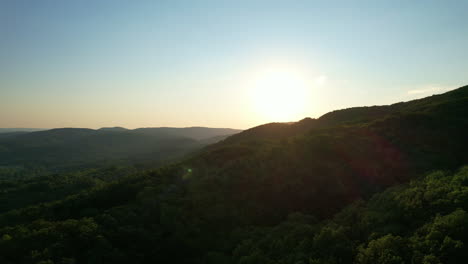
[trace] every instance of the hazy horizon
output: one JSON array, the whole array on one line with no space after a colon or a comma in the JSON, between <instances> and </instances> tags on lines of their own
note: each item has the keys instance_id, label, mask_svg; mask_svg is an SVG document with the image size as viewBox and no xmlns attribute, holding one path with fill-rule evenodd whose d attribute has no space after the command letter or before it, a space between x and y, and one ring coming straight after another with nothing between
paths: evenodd
<instances>
[{"instance_id":1,"label":"hazy horizon","mask_svg":"<svg viewBox=\"0 0 468 264\"><path fill-rule=\"evenodd\" d=\"M260 125L267 123L258 123L251 127L242 128L232 127L226 127L206 126L202 125L180 126L164 126L166 125L152 126L128 127L116 124L117 125L108 125L93 127L66 126L52 127L4 127L0 126L0 129L27 129L44 130L66 128L73 128L92 129L96 130L104 128L123 128L131 130L135 129L144 128L193 128L197 127L208 128L233 129L238 130L244 130ZM452 88L448 88L443 90L439 89L436 90L441 92L428 94L427 95L426 91L422 92L418 91L411 93L417 95L412 98L404 101L395 102L387 104L390 105L396 103L405 102L426 97L428 96L441 94L452 90L461 87L456 87ZM306 118L318 118L323 115L320 115L316 117L312 117L306 116L298 120L284 121L282 122L296 122ZM360 106L350 106L353 107L379 106L377 105L362 105ZM346 108L341 109L332 109L328 112L322 114L325 114L337 110L342 110ZM273 122L281 122L279 121L270 121ZM430 91L436 91L435 89Z\"/></svg>"},{"instance_id":2,"label":"hazy horizon","mask_svg":"<svg viewBox=\"0 0 468 264\"><path fill-rule=\"evenodd\" d=\"M0 8L2 42L0 46L0 128L45 128L74 127L95 128L119 126L128 128L149 127L184 127L199 126L244 129L271 122L297 121L306 117L316 118L330 111L355 106L384 105L423 97L447 91L468 84L468 52L468 30L465 19L468 2L456 1L395 1L384 3L379 1L341 2L319 1L89 1L70 2L48 1L1 1Z\"/></svg>"},{"instance_id":3,"label":"hazy horizon","mask_svg":"<svg viewBox=\"0 0 468 264\"><path fill-rule=\"evenodd\" d=\"M109 128L122 128L130 130L145 128L207 128L224 129L243 130L241 129L234 128L228 127L216 127L196 126L175 127L165 126L158 126L138 127L130 128L122 126L113 126L93 127L75 127L72 126L68 127L50 127L46 128L32 127L0 127L0 129L23 129L44 130L55 129L68 128L87 129L91 129L95 130Z\"/></svg>"}]
</instances>

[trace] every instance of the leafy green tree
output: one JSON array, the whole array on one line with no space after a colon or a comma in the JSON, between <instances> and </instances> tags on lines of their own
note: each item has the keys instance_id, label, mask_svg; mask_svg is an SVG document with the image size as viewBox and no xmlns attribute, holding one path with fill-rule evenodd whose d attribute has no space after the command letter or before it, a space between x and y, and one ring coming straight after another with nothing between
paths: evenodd
<instances>
[{"instance_id":1,"label":"leafy green tree","mask_svg":"<svg viewBox=\"0 0 468 264\"><path fill-rule=\"evenodd\" d=\"M407 250L406 241L400 237L389 234L383 237L370 241L366 247L360 247L356 258L356 262L360 264L369 264L373 263L390 264L402 264L407 262L407 258L408 254Z\"/></svg>"}]
</instances>

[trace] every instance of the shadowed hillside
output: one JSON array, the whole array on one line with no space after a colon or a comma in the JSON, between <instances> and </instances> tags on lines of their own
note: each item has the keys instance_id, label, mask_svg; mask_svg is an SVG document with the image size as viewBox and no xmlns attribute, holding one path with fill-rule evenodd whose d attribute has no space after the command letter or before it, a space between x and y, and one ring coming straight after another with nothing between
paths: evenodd
<instances>
[{"instance_id":1,"label":"shadowed hillside","mask_svg":"<svg viewBox=\"0 0 468 264\"><path fill-rule=\"evenodd\" d=\"M454 169L468 163L467 147L468 123L468 85L447 93L405 103L400 103L389 106L353 108L331 112L317 119L305 119L299 122L286 124L276 123L260 126L244 131L208 148L197 156L186 162L186 166L192 168L194 181L193 194L205 204L215 200L235 207L244 204L242 215L254 215L261 208L263 212L261 221L270 221L284 216L280 212L305 211L319 215L330 215L342 206L358 198L364 198L373 193L389 186L407 181L411 178L435 169ZM202 183L212 189L204 190L203 194L195 189Z\"/></svg>"}]
</instances>

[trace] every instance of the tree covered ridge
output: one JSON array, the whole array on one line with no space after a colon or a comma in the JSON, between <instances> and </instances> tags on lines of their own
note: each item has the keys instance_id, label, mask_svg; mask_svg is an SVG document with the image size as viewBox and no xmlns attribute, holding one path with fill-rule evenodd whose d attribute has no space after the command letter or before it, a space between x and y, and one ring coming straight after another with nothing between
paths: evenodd
<instances>
[{"instance_id":1,"label":"tree covered ridge","mask_svg":"<svg viewBox=\"0 0 468 264\"><path fill-rule=\"evenodd\" d=\"M398 111L393 111L381 116L361 122L338 122L332 126L318 126L300 131L296 127L306 126L300 122L317 123L321 120L306 120L293 124L274 124L273 136L281 133L280 137L264 137L269 124L233 136L204 150L185 161L184 166L192 169L191 175L193 179L188 183L195 202L199 201L200 205L217 207L213 200L238 211L237 215L250 216L244 221L264 223L284 218L286 212L294 211L313 212L318 218L332 215L345 205L356 199L364 198L387 187L404 182L435 169L455 169L468 163L466 136L468 132L468 86L448 93L397 105ZM281 134L282 128L289 132ZM348 110L343 110L340 115L344 115ZM351 117L356 109L351 109ZM292 128L295 132L289 135Z\"/></svg>"},{"instance_id":2,"label":"tree covered ridge","mask_svg":"<svg viewBox=\"0 0 468 264\"><path fill-rule=\"evenodd\" d=\"M280 139L305 133L312 130L348 125L368 123L394 115L403 115L410 112L415 113L436 113L439 115L449 115L454 114L459 116L466 113L466 101L468 98L468 86L464 86L457 89L444 93L410 101L397 103L390 105L377 106L355 107L332 111L316 119L306 118L298 122L286 123L271 123L262 125L246 130L241 133L232 136L225 140L229 143L243 141L266 139Z\"/></svg>"}]
</instances>

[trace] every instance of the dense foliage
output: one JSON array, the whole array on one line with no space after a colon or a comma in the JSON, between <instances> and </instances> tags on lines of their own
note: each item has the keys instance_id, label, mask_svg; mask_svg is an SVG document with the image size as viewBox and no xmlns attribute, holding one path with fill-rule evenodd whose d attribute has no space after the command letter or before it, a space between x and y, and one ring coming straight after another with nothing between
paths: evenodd
<instances>
[{"instance_id":1,"label":"dense foliage","mask_svg":"<svg viewBox=\"0 0 468 264\"><path fill-rule=\"evenodd\" d=\"M468 166L467 143L468 127L468 86L445 94L390 106L347 109L330 113L318 119L305 119L296 123L263 125L233 136L193 154L178 163L150 171L124 166L57 174L17 180L11 179L0 181L0 263L274 263L457 263L468 257Z\"/></svg>"},{"instance_id":2,"label":"dense foliage","mask_svg":"<svg viewBox=\"0 0 468 264\"><path fill-rule=\"evenodd\" d=\"M126 178L117 182L97 186L57 202L47 203L1 214L0 260L4 263L132 263L164 262L187 263L457 263L468 256L468 166L455 173L434 172L422 178L375 195L368 201L358 200L331 218L321 220L312 215L293 211L282 221L276 224L264 225L239 222L225 217L236 214L228 212L220 203L218 211L199 213L205 208L191 208L191 203L184 199L184 189L165 176L176 171L159 171ZM206 217L216 218L217 226L207 222Z\"/></svg>"}]
</instances>

